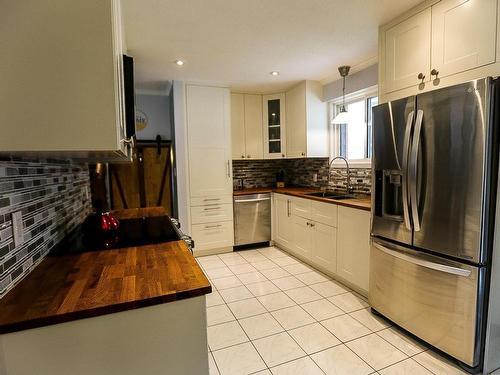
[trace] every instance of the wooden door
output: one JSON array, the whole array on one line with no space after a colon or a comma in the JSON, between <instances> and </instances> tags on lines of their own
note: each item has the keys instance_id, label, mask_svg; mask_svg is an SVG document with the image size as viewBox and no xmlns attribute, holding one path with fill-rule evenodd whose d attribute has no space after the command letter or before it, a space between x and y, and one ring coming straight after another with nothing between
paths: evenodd
<instances>
[{"instance_id":1,"label":"wooden door","mask_svg":"<svg viewBox=\"0 0 500 375\"><path fill-rule=\"evenodd\" d=\"M496 28L496 15L497 0L443 0L432 7L432 46L431 69L437 69L440 78L495 62Z\"/></svg>"},{"instance_id":2,"label":"wooden door","mask_svg":"<svg viewBox=\"0 0 500 375\"><path fill-rule=\"evenodd\" d=\"M163 144L159 146L156 144L149 144L147 145L138 145L134 153L133 162L130 164L112 164L109 169L111 208L116 209L158 206L164 207L169 216L172 212L172 192L171 179L172 175L171 162L171 148L169 144Z\"/></svg>"},{"instance_id":3,"label":"wooden door","mask_svg":"<svg viewBox=\"0 0 500 375\"><path fill-rule=\"evenodd\" d=\"M246 158L255 159L263 159L263 152L262 117L262 95L256 95L244 94L244 106L245 112L244 116L245 120L245 134Z\"/></svg>"},{"instance_id":4,"label":"wooden door","mask_svg":"<svg viewBox=\"0 0 500 375\"><path fill-rule=\"evenodd\" d=\"M243 159L246 157L245 140L245 119L244 94L239 94L231 93L231 128L232 150L232 159Z\"/></svg>"},{"instance_id":5,"label":"wooden door","mask_svg":"<svg viewBox=\"0 0 500 375\"><path fill-rule=\"evenodd\" d=\"M431 9L429 8L388 29L385 33L385 92L393 91L416 85L422 81L418 78L419 74L425 75L424 81L430 81L431 29Z\"/></svg>"}]
</instances>

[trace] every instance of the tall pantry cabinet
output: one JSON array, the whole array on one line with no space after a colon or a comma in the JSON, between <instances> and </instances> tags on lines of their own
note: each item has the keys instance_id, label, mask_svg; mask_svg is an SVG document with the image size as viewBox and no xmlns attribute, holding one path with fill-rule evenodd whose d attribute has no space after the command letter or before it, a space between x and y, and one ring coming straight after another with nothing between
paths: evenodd
<instances>
[{"instance_id":1,"label":"tall pantry cabinet","mask_svg":"<svg viewBox=\"0 0 500 375\"><path fill-rule=\"evenodd\" d=\"M214 249L231 249L234 243L232 195L232 175L230 121L230 94L229 89L216 87L208 87L193 85L186 85L186 113L188 149L190 212L191 234L194 240L195 245L194 249L195 255L205 254Z\"/></svg>"}]
</instances>

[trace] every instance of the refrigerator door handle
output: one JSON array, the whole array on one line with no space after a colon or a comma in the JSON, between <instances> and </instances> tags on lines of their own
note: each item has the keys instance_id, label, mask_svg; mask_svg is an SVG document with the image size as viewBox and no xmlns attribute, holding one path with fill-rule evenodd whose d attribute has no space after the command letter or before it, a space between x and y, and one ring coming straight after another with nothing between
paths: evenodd
<instances>
[{"instance_id":1,"label":"refrigerator door handle","mask_svg":"<svg viewBox=\"0 0 500 375\"><path fill-rule=\"evenodd\" d=\"M420 231L421 227L420 222L418 211L417 188L417 179L418 159L418 155L420 140L421 131L423 119L423 111L418 109L417 113L415 123L412 143L409 166L409 178L410 200L411 209L413 225L416 232Z\"/></svg>"},{"instance_id":2,"label":"refrigerator door handle","mask_svg":"<svg viewBox=\"0 0 500 375\"><path fill-rule=\"evenodd\" d=\"M408 184L408 162L410 142L412 122L413 122L414 111L411 111L408 116L406 126L404 138L403 151L403 156L402 160L403 164L402 172L403 171L402 188L403 200L402 198L404 224L408 230L412 230L410 220L409 207Z\"/></svg>"},{"instance_id":3,"label":"refrigerator door handle","mask_svg":"<svg viewBox=\"0 0 500 375\"><path fill-rule=\"evenodd\" d=\"M469 277L472 271L464 269L443 264L433 262L413 256L405 254L397 250L393 250L374 241L373 242L373 246L385 253L389 255L400 259L407 262L438 271L446 273L464 277Z\"/></svg>"}]
</instances>

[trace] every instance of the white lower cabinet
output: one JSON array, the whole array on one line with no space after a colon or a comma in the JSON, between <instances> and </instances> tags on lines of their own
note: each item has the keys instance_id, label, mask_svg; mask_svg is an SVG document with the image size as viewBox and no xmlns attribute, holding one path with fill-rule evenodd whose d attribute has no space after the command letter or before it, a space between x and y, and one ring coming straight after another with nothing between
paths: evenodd
<instances>
[{"instance_id":1,"label":"white lower cabinet","mask_svg":"<svg viewBox=\"0 0 500 375\"><path fill-rule=\"evenodd\" d=\"M274 241L280 244L285 247L289 247L292 246L293 240L293 224L291 212L291 198L285 195L279 194L274 194L273 205L273 237Z\"/></svg>"},{"instance_id":2,"label":"white lower cabinet","mask_svg":"<svg viewBox=\"0 0 500 375\"><path fill-rule=\"evenodd\" d=\"M227 221L225 222L219 222L199 224L192 224L192 236L195 242L195 251L199 251L212 249L223 248L233 246L234 240L233 221Z\"/></svg>"},{"instance_id":3,"label":"white lower cabinet","mask_svg":"<svg viewBox=\"0 0 500 375\"><path fill-rule=\"evenodd\" d=\"M370 213L362 210L339 206L338 209L338 225L337 248L337 272L338 276L368 292L369 280L369 265L370 243Z\"/></svg>"},{"instance_id":4,"label":"white lower cabinet","mask_svg":"<svg viewBox=\"0 0 500 375\"><path fill-rule=\"evenodd\" d=\"M340 206L333 204L292 197L275 193L273 201L274 206L273 225L273 239L276 244L319 270L348 283L359 291L368 293L370 222L370 213L359 209Z\"/></svg>"}]
</instances>

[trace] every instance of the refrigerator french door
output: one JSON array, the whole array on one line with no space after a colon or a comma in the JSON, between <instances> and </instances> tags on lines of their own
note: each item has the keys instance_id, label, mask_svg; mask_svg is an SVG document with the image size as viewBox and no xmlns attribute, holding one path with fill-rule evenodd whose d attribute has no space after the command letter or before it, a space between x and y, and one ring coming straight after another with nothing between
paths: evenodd
<instances>
[{"instance_id":1,"label":"refrigerator french door","mask_svg":"<svg viewBox=\"0 0 500 375\"><path fill-rule=\"evenodd\" d=\"M471 367L479 366L481 358L481 347L484 324L488 258L491 251L493 212L492 204L495 193L491 187L496 185L497 149L494 131L493 102L496 98L497 82L490 77L383 104L373 108L373 143L374 207L372 214L372 237L370 279L370 302L373 308L410 332Z\"/></svg>"}]
</instances>

